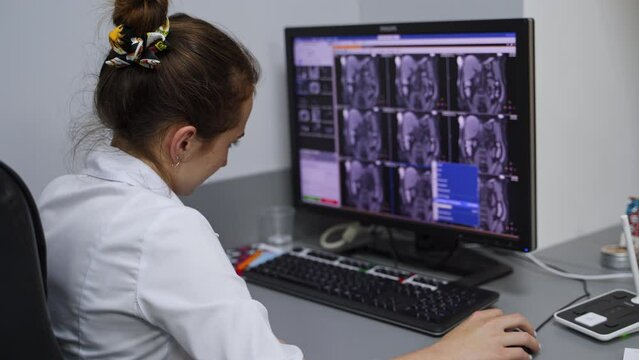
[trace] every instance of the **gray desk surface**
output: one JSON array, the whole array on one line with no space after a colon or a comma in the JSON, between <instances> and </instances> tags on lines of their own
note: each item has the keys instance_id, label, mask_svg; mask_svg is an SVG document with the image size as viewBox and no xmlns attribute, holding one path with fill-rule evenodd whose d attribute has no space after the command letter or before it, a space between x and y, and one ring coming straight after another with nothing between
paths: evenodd
<instances>
[{"instance_id":1,"label":"gray desk surface","mask_svg":"<svg viewBox=\"0 0 639 360\"><path fill-rule=\"evenodd\" d=\"M266 306L276 336L303 349L306 360L343 359L386 359L436 342L437 338L431 337L322 305L290 296L257 286L249 285L252 295ZM519 312L527 316L536 327L553 312L583 294L582 285L578 281L560 278L545 272L526 260L503 252L498 258L514 267L514 274L487 284L485 288L497 291L502 294L496 306L507 312ZM622 360L625 347L639 348L639 334L606 343L602 343L565 328L551 321L538 334L543 350L536 358L545 360L564 359ZM537 256L547 262L561 267L568 271L591 274L608 272L599 266L599 249L602 245L618 241L619 231L614 227L540 251ZM617 288L632 289L632 280L620 280L599 282L589 281L588 286L591 294L596 295Z\"/></svg>"},{"instance_id":2,"label":"gray desk surface","mask_svg":"<svg viewBox=\"0 0 639 360\"><path fill-rule=\"evenodd\" d=\"M307 360L386 359L434 343L438 339L370 319L249 284L252 295L266 306L273 329L277 336L301 347ZM237 246L257 237L257 227L246 224L258 224L259 209L269 205L290 203L290 174L287 170L200 187L193 196L184 199L186 204L198 209L205 215L220 234L224 247ZM580 282L557 277L547 273L527 261L514 256L497 255L515 269L513 274L490 283L484 287L498 291L502 296L496 305L506 312L522 312L536 326L558 309L581 295L583 290ZM639 333L621 340L602 343L563 327L551 321L538 334L543 350L536 359L622 360L625 347L639 348ZM618 242L620 229L611 228L543 250L537 255L543 260L573 272L592 274L606 272L599 266L599 250L602 245ZM318 233L333 221L314 216L306 219L301 215L296 222L296 235L302 238ZM616 288L633 289L630 279L600 282L588 281L590 294L597 295Z\"/></svg>"}]
</instances>

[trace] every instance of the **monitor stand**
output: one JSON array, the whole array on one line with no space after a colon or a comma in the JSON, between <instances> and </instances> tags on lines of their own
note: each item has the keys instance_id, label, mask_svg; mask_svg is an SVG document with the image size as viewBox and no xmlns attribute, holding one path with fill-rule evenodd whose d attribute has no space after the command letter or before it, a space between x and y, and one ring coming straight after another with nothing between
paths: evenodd
<instances>
[{"instance_id":1,"label":"monitor stand","mask_svg":"<svg viewBox=\"0 0 639 360\"><path fill-rule=\"evenodd\" d=\"M403 263L461 276L456 282L467 286L477 286L512 273L512 267L477 251L460 246L458 241L436 241L423 234L416 234L414 242L401 239L394 240L392 248L389 239L380 239L369 242L353 250L358 253L366 252L392 258L396 256L398 261Z\"/></svg>"}]
</instances>

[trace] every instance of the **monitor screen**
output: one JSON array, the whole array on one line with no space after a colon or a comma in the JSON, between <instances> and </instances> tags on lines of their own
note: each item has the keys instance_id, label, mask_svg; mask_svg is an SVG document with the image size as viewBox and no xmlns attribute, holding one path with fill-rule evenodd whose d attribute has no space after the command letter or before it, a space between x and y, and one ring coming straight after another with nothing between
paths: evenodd
<instances>
[{"instance_id":1,"label":"monitor screen","mask_svg":"<svg viewBox=\"0 0 639 360\"><path fill-rule=\"evenodd\" d=\"M405 228L424 233L436 233L440 239L460 239L525 251L535 249L534 132L534 94L532 21L528 19L505 20L290 28L286 29L293 171L296 205L321 210L370 222Z\"/></svg>"}]
</instances>

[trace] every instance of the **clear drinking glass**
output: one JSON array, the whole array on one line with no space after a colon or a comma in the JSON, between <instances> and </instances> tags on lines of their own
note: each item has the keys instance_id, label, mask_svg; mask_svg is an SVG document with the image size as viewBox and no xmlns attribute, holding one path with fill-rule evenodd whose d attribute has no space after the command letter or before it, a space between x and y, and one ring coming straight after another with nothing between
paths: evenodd
<instances>
[{"instance_id":1,"label":"clear drinking glass","mask_svg":"<svg viewBox=\"0 0 639 360\"><path fill-rule=\"evenodd\" d=\"M289 206L272 206L262 210L260 216L260 241L261 241L282 249L289 249L292 245L293 240L294 218L295 211L293 207Z\"/></svg>"}]
</instances>

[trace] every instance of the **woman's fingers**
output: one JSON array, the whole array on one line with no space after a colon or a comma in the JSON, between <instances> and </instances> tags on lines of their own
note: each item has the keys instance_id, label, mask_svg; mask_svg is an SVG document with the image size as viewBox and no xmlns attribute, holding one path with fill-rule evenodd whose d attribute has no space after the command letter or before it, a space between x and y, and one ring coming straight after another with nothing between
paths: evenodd
<instances>
[{"instance_id":1,"label":"woman's fingers","mask_svg":"<svg viewBox=\"0 0 639 360\"><path fill-rule=\"evenodd\" d=\"M540 345L537 339L528 333L526 332L510 332L503 335L503 346L507 346L525 347L531 351L537 353L540 349Z\"/></svg>"},{"instance_id":2,"label":"woman's fingers","mask_svg":"<svg viewBox=\"0 0 639 360\"><path fill-rule=\"evenodd\" d=\"M530 322L521 314L516 313L514 314L506 315L499 318L495 319L496 324L503 330L513 330L518 329L530 334L530 335L535 336L536 334L534 328Z\"/></svg>"},{"instance_id":3,"label":"woman's fingers","mask_svg":"<svg viewBox=\"0 0 639 360\"><path fill-rule=\"evenodd\" d=\"M503 311L501 309L493 308L494 309L489 309L485 310L477 311L473 314L474 317L478 319L489 319L498 317L503 315Z\"/></svg>"},{"instance_id":4,"label":"woman's fingers","mask_svg":"<svg viewBox=\"0 0 639 360\"><path fill-rule=\"evenodd\" d=\"M503 355L501 358L509 360L529 360L533 357L521 348L507 348L509 349L504 349L502 353Z\"/></svg>"}]
</instances>

